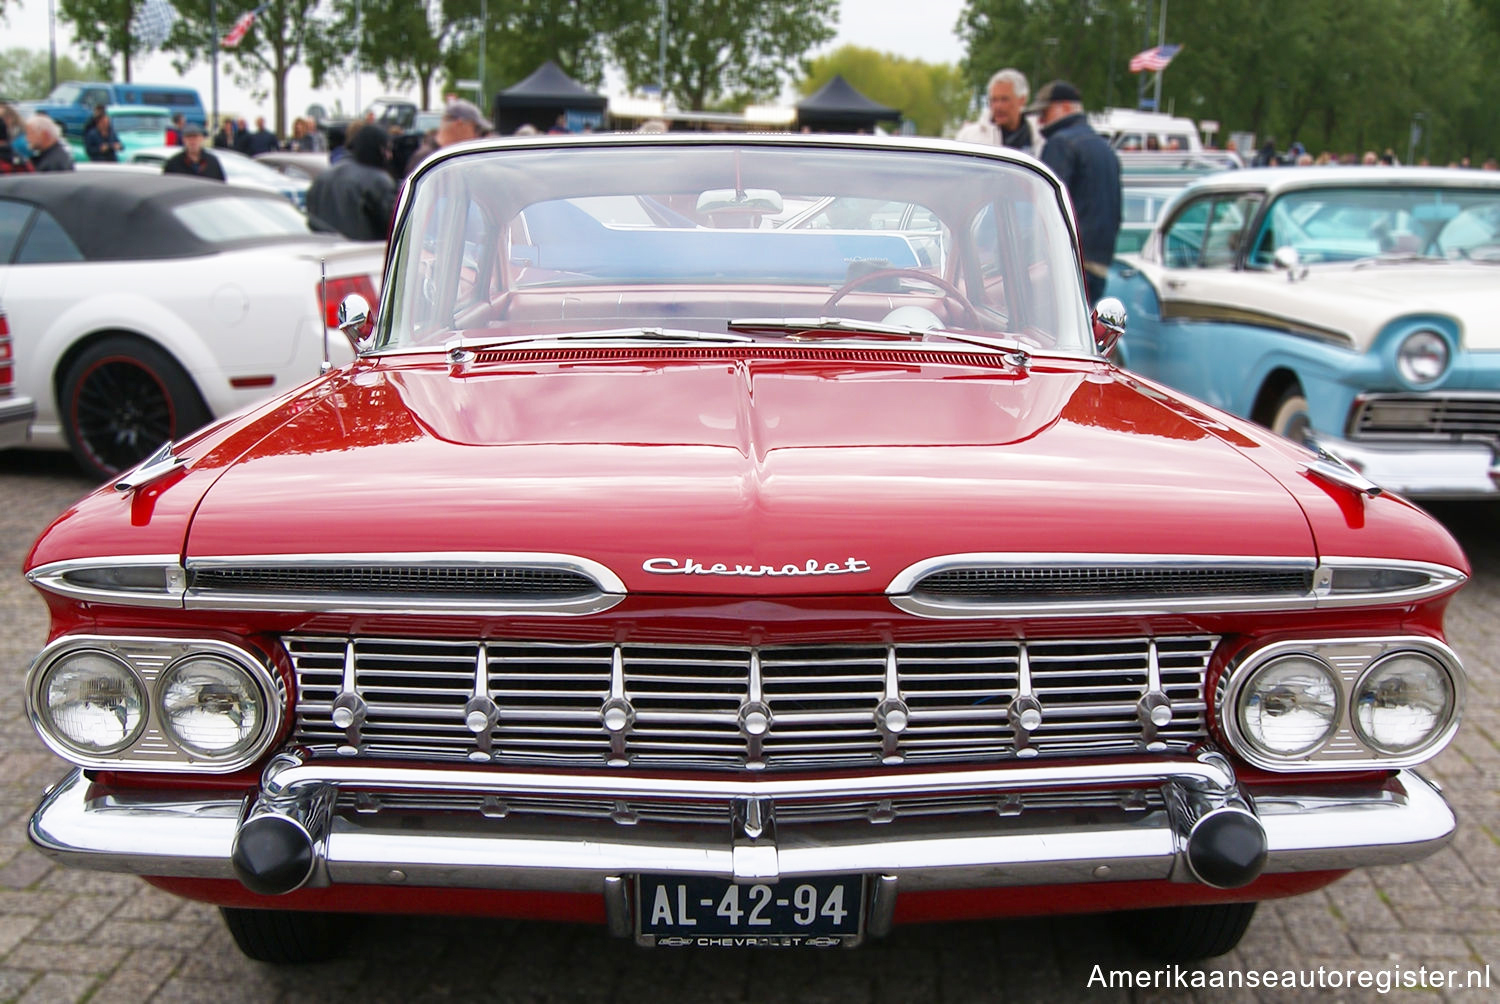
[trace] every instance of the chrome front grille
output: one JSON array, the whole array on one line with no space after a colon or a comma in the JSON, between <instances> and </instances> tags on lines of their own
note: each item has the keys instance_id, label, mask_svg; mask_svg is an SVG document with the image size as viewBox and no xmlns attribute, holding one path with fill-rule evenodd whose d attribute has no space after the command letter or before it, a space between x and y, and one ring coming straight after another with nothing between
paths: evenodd
<instances>
[{"instance_id":1,"label":"chrome front grille","mask_svg":"<svg viewBox=\"0 0 1500 1004\"><path fill-rule=\"evenodd\" d=\"M401 757L527 765L804 769L910 762L972 762L1012 756L1137 750L1157 744L1206 738L1204 678L1217 638L1193 637L929 643L893 645L731 648L531 642L527 643L296 636L283 639L298 678L294 742L351 756ZM1164 703L1171 713L1166 724L1153 724L1150 711ZM1028 708L1040 719L1033 723L1020 713Z\"/></svg>"},{"instance_id":2,"label":"chrome front grille","mask_svg":"<svg viewBox=\"0 0 1500 1004\"><path fill-rule=\"evenodd\" d=\"M732 809L728 801L704 802L620 800L597 798L521 797L504 798L458 793L426 792L343 792L335 805L340 813L367 813L420 814L439 812L474 814L491 818L546 816L608 820L624 825L645 823L730 825ZM1014 815L1045 810L1143 812L1160 810L1164 804L1160 792L1149 788L1105 791L1032 792L998 797L991 795L919 796L891 799L843 799L828 801L778 803L774 809L777 822L788 825L862 821L877 825L901 819L974 814Z\"/></svg>"},{"instance_id":3,"label":"chrome front grille","mask_svg":"<svg viewBox=\"0 0 1500 1004\"><path fill-rule=\"evenodd\" d=\"M1457 393L1453 394L1382 394L1362 397L1357 404L1349 424L1350 439L1377 441L1383 439L1500 442L1500 395L1489 393Z\"/></svg>"}]
</instances>

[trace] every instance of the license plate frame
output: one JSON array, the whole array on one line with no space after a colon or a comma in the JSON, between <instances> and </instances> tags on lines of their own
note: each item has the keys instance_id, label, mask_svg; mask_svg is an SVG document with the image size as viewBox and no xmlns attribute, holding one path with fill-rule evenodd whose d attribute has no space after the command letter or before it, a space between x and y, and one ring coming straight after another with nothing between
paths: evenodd
<instances>
[{"instance_id":1,"label":"license plate frame","mask_svg":"<svg viewBox=\"0 0 1500 1004\"><path fill-rule=\"evenodd\" d=\"M775 882L736 882L729 877L644 872L635 877L633 920L637 944L654 947L725 947L808 948L853 947L863 940L869 892L866 876L850 874L785 878Z\"/></svg>"}]
</instances>

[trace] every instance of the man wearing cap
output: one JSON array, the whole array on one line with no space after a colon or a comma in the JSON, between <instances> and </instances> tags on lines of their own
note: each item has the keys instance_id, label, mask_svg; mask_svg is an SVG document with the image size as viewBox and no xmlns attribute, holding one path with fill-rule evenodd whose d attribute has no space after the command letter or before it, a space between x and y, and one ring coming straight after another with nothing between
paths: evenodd
<instances>
[{"instance_id":1,"label":"man wearing cap","mask_svg":"<svg viewBox=\"0 0 1500 1004\"><path fill-rule=\"evenodd\" d=\"M204 130L200 125L190 123L183 126L183 149L164 163L163 174L183 174L222 182L226 180L221 164L216 156L204 149Z\"/></svg>"},{"instance_id":2,"label":"man wearing cap","mask_svg":"<svg viewBox=\"0 0 1500 1004\"><path fill-rule=\"evenodd\" d=\"M423 161L439 149L460 142L485 136L493 130L493 125L472 102L461 99L453 99L446 104L431 143L425 138L420 146L413 151L405 166L403 176L408 175Z\"/></svg>"},{"instance_id":3,"label":"man wearing cap","mask_svg":"<svg viewBox=\"0 0 1500 1004\"><path fill-rule=\"evenodd\" d=\"M1119 160L1109 144L1088 125L1078 89L1066 81L1051 81L1040 90L1026 111L1038 113L1044 144L1040 158L1061 179L1071 198L1080 233L1088 298L1091 305L1103 295L1121 219L1121 172Z\"/></svg>"}]
</instances>

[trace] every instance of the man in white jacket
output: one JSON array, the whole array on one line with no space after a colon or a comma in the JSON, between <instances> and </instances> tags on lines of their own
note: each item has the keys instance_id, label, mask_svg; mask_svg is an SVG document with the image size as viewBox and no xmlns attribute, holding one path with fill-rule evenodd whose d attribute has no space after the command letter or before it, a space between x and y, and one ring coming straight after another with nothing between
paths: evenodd
<instances>
[{"instance_id":1,"label":"man in white jacket","mask_svg":"<svg viewBox=\"0 0 1500 1004\"><path fill-rule=\"evenodd\" d=\"M1013 68L1005 68L994 74L987 84L988 113L977 122L965 124L958 132L955 139L985 145L1004 146L1039 156L1043 141L1039 131L1023 113L1030 96L1029 86L1025 75Z\"/></svg>"}]
</instances>

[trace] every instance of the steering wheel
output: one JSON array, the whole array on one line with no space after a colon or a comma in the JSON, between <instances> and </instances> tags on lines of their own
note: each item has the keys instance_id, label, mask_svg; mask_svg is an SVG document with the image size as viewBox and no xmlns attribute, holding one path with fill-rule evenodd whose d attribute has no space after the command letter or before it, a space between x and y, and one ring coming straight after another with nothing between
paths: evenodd
<instances>
[{"instance_id":1,"label":"steering wheel","mask_svg":"<svg viewBox=\"0 0 1500 1004\"><path fill-rule=\"evenodd\" d=\"M943 277L916 268L894 267L881 269L853 277L840 286L825 302L822 308L824 312L829 311L851 292L878 280L892 278L908 278L930 284L943 292L944 301L956 305L962 314L961 322L965 327L975 328L979 326L974 308L963 293L955 284Z\"/></svg>"}]
</instances>

